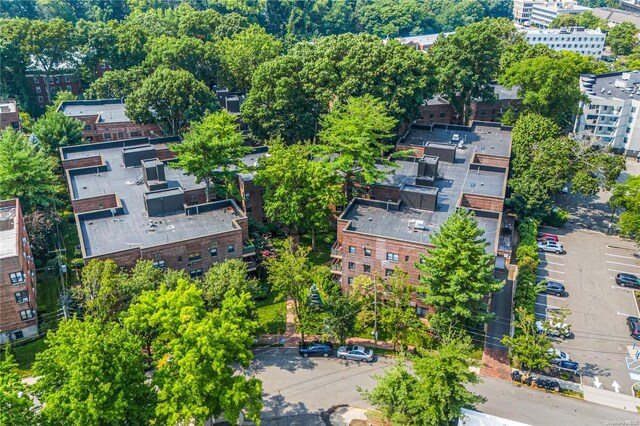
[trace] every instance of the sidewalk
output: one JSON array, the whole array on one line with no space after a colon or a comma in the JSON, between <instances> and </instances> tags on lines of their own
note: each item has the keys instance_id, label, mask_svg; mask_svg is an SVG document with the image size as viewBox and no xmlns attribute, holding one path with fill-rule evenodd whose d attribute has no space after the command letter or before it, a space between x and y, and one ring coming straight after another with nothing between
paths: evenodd
<instances>
[{"instance_id":1,"label":"sidewalk","mask_svg":"<svg viewBox=\"0 0 640 426\"><path fill-rule=\"evenodd\" d=\"M640 406L640 399L632 396L596 388L589 386L583 386L584 400L594 403L632 412L637 413Z\"/></svg>"}]
</instances>

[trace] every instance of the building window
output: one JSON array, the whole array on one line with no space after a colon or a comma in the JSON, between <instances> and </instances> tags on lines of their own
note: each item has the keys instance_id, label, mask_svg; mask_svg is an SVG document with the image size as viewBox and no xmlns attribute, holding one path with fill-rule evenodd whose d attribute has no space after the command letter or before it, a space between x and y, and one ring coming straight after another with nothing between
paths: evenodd
<instances>
[{"instance_id":1,"label":"building window","mask_svg":"<svg viewBox=\"0 0 640 426\"><path fill-rule=\"evenodd\" d=\"M367 274L369 274L371 271L371 266L369 265L363 265L363 272Z\"/></svg>"},{"instance_id":2,"label":"building window","mask_svg":"<svg viewBox=\"0 0 640 426\"><path fill-rule=\"evenodd\" d=\"M486 113L486 109L482 109L480 112L480 115L485 115Z\"/></svg>"},{"instance_id":3,"label":"building window","mask_svg":"<svg viewBox=\"0 0 640 426\"><path fill-rule=\"evenodd\" d=\"M410 258L407 254L404 259L405 262L408 262Z\"/></svg>"},{"instance_id":4,"label":"building window","mask_svg":"<svg viewBox=\"0 0 640 426\"><path fill-rule=\"evenodd\" d=\"M177 261L180 262L184 261L183 260L183 257L182 256L178 256L178 257Z\"/></svg>"},{"instance_id":5,"label":"building window","mask_svg":"<svg viewBox=\"0 0 640 426\"><path fill-rule=\"evenodd\" d=\"M418 307L417 306L416 311L417 316L422 317L426 317L428 313L427 309L422 307Z\"/></svg>"},{"instance_id":6,"label":"building window","mask_svg":"<svg viewBox=\"0 0 640 426\"><path fill-rule=\"evenodd\" d=\"M632 107L631 109L631 113L635 113L636 111L636 107Z\"/></svg>"},{"instance_id":7,"label":"building window","mask_svg":"<svg viewBox=\"0 0 640 426\"><path fill-rule=\"evenodd\" d=\"M51 85L54 81L53 77L49 77L49 82Z\"/></svg>"},{"instance_id":8,"label":"building window","mask_svg":"<svg viewBox=\"0 0 640 426\"><path fill-rule=\"evenodd\" d=\"M38 96L38 98L37 96L38 102L42 103L43 102L43 98L42 96Z\"/></svg>"},{"instance_id":9,"label":"building window","mask_svg":"<svg viewBox=\"0 0 640 426\"><path fill-rule=\"evenodd\" d=\"M123 132L118 132L118 139L123 139L125 137Z\"/></svg>"},{"instance_id":10,"label":"building window","mask_svg":"<svg viewBox=\"0 0 640 426\"><path fill-rule=\"evenodd\" d=\"M70 78L69 76L65 76L64 79L65 82L70 82ZM70 87L69 85L68 87Z\"/></svg>"},{"instance_id":11,"label":"building window","mask_svg":"<svg viewBox=\"0 0 640 426\"><path fill-rule=\"evenodd\" d=\"M397 262L399 261L399 255L396 253L387 252L386 258L388 261L392 261Z\"/></svg>"},{"instance_id":12,"label":"building window","mask_svg":"<svg viewBox=\"0 0 640 426\"><path fill-rule=\"evenodd\" d=\"M163 260L158 260L153 262L153 267L156 268L161 268L159 269L165 268L165 261Z\"/></svg>"},{"instance_id":13,"label":"building window","mask_svg":"<svg viewBox=\"0 0 640 426\"><path fill-rule=\"evenodd\" d=\"M444 118L446 117L446 113L442 112L440 114L440 118Z\"/></svg>"},{"instance_id":14,"label":"building window","mask_svg":"<svg viewBox=\"0 0 640 426\"><path fill-rule=\"evenodd\" d=\"M37 86L36 89L36 93L40 94L41 92L42 91L40 86Z\"/></svg>"},{"instance_id":15,"label":"building window","mask_svg":"<svg viewBox=\"0 0 640 426\"><path fill-rule=\"evenodd\" d=\"M356 252L356 247L354 246L349 246L348 251L349 254L355 254Z\"/></svg>"},{"instance_id":16,"label":"building window","mask_svg":"<svg viewBox=\"0 0 640 426\"><path fill-rule=\"evenodd\" d=\"M201 252L195 252L188 255L188 262L193 262L202 260L201 259Z\"/></svg>"},{"instance_id":17,"label":"building window","mask_svg":"<svg viewBox=\"0 0 640 426\"><path fill-rule=\"evenodd\" d=\"M104 136L104 140L107 141L111 141L112 139L112 135L110 133L106 133L102 136Z\"/></svg>"},{"instance_id":18,"label":"building window","mask_svg":"<svg viewBox=\"0 0 640 426\"><path fill-rule=\"evenodd\" d=\"M40 81L38 77L34 77L34 83L39 83Z\"/></svg>"},{"instance_id":19,"label":"building window","mask_svg":"<svg viewBox=\"0 0 640 426\"><path fill-rule=\"evenodd\" d=\"M18 331L16 331L13 333L16 340L19 340L23 338L24 336L23 332L20 330Z\"/></svg>"},{"instance_id":20,"label":"building window","mask_svg":"<svg viewBox=\"0 0 640 426\"><path fill-rule=\"evenodd\" d=\"M86 124L88 125L85 125L84 130L86 131L90 131L92 128L90 124Z\"/></svg>"},{"instance_id":21,"label":"building window","mask_svg":"<svg viewBox=\"0 0 640 426\"><path fill-rule=\"evenodd\" d=\"M132 131L130 132L131 136L132 137L141 137L142 135L140 131Z\"/></svg>"},{"instance_id":22,"label":"building window","mask_svg":"<svg viewBox=\"0 0 640 426\"><path fill-rule=\"evenodd\" d=\"M203 272L201 268L199 268L190 271L190 277L193 278L197 278L202 276L203 274Z\"/></svg>"},{"instance_id":23,"label":"building window","mask_svg":"<svg viewBox=\"0 0 640 426\"><path fill-rule=\"evenodd\" d=\"M17 284L25 282L26 276L27 275L23 272L22 271L18 272L10 273L10 280L12 284Z\"/></svg>"},{"instance_id":24,"label":"building window","mask_svg":"<svg viewBox=\"0 0 640 426\"><path fill-rule=\"evenodd\" d=\"M86 137L85 140L90 142L93 141L93 137Z\"/></svg>"},{"instance_id":25,"label":"building window","mask_svg":"<svg viewBox=\"0 0 640 426\"><path fill-rule=\"evenodd\" d=\"M425 264L426 262L424 256L420 256L420 258L419 263L421 264Z\"/></svg>"},{"instance_id":26,"label":"building window","mask_svg":"<svg viewBox=\"0 0 640 426\"><path fill-rule=\"evenodd\" d=\"M72 91L72 87L69 85L66 86L67 91Z\"/></svg>"},{"instance_id":27,"label":"building window","mask_svg":"<svg viewBox=\"0 0 640 426\"><path fill-rule=\"evenodd\" d=\"M364 251L364 256L367 257L371 257L372 254L371 249L365 248Z\"/></svg>"},{"instance_id":28,"label":"building window","mask_svg":"<svg viewBox=\"0 0 640 426\"><path fill-rule=\"evenodd\" d=\"M56 83L60 83L60 77L58 76L56 77L55 78Z\"/></svg>"},{"instance_id":29,"label":"building window","mask_svg":"<svg viewBox=\"0 0 640 426\"><path fill-rule=\"evenodd\" d=\"M210 251L211 258L212 257L216 257L218 254L217 248L212 248Z\"/></svg>"},{"instance_id":30,"label":"building window","mask_svg":"<svg viewBox=\"0 0 640 426\"><path fill-rule=\"evenodd\" d=\"M248 192L244 193L244 199L245 201L249 201L250 199L250 194L251 193Z\"/></svg>"},{"instance_id":31,"label":"building window","mask_svg":"<svg viewBox=\"0 0 640 426\"><path fill-rule=\"evenodd\" d=\"M31 319L35 318L35 311L30 309L26 310L23 310L19 312L22 321L32 320Z\"/></svg>"},{"instance_id":32,"label":"building window","mask_svg":"<svg viewBox=\"0 0 640 426\"><path fill-rule=\"evenodd\" d=\"M348 269L352 271L355 271L355 263L353 262L348 262Z\"/></svg>"},{"instance_id":33,"label":"building window","mask_svg":"<svg viewBox=\"0 0 640 426\"><path fill-rule=\"evenodd\" d=\"M385 276L388 277L393 275L394 274L394 270L392 269L385 269Z\"/></svg>"},{"instance_id":34,"label":"building window","mask_svg":"<svg viewBox=\"0 0 640 426\"><path fill-rule=\"evenodd\" d=\"M233 245L228 245L227 248L227 252L230 253L234 253L235 251L235 246Z\"/></svg>"},{"instance_id":35,"label":"building window","mask_svg":"<svg viewBox=\"0 0 640 426\"><path fill-rule=\"evenodd\" d=\"M434 114L432 113L430 113L429 116L430 119L434 118Z\"/></svg>"},{"instance_id":36,"label":"building window","mask_svg":"<svg viewBox=\"0 0 640 426\"><path fill-rule=\"evenodd\" d=\"M28 291L25 290L25 291L16 292L15 295L16 303L21 303L28 302L29 300L29 295Z\"/></svg>"},{"instance_id":37,"label":"building window","mask_svg":"<svg viewBox=\"0 0 640 426\"><path fill-rule=\"evenodd\" d=\"M353 282L353 277L348 277L347 282L350 286Z\"/></svg>"}]
</instances>

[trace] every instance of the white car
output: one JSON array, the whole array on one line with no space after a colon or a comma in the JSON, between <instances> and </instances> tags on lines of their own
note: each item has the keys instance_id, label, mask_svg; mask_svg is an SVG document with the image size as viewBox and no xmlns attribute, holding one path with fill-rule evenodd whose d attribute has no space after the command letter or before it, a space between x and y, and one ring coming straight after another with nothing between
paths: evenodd
<instances>
[{"instance_id":1,"label":"white car","mask_svg":"<svg viewBox=\"0 0 640 426\"><path fill-rule=\"evenodd\" d=\"M537 243L538 249L538 251L543 252L550 252L558 254L564 253L564 248L562 244L558 242L548 241L541 241Z\"/></svg>"},{"instance_id":2,"label":"white car","mask_svg":"<svg viewBox=\"0 0 640 426\"><path fill-rule=\"evenodd\" d=\"M351 346L342 346L338 348L337 352L337 356L342 359L347 359L351 360L368 362L372 362L374 358L374 354L372 349L357 345Z\"/></svg>"},{"instance_id":3,"label":"white car","mask_svg":"<svg viewBox=\"0 0 640 426\"><path fill-rule=\"evenodd\" d=\"M565 338L571 335L571 330L569 325L565 323L556 323L552 321L542 322L544 321L536 321L536 330L539 335L545 333L550 336L555 337L561 337Z\"/></svg>"},{"instance_id":4,"label":"white car","mask_svg":"<svg viewBox=\"0 0 640 426\"><path fill-rule=\"evenodd\" d=\"M560 362L565 361L570 361L570 357L567 353L555 348L550 348L548 352L550 356L549 362L552 364L560 364Z\"/></svg>"}]
</instances>

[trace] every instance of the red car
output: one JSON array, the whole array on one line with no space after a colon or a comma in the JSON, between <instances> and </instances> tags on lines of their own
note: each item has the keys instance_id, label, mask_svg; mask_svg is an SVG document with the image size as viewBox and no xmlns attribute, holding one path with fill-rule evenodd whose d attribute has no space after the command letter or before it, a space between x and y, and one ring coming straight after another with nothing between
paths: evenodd
<instances>
[{"instance_id":1,"label":"red car","mask_svg":"<svg viewBox=\"0 0 640 426\"><path fill-rule=\"evenodd\" d=\"M543 234L538 234L537 237L537 241L542 241L559 242L559 238L557 235L545 233Z\"/></svg>"}]
</instances>

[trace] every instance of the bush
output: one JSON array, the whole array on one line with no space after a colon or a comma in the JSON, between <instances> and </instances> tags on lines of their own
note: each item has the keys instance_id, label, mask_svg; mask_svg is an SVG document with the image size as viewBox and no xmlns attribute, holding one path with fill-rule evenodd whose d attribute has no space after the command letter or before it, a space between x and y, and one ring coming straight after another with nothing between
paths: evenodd
<instances>
[{"instance_id":1,"label":"bush","mask_svg":"<svg viewBox=\"0 0 640 426\"><path fill-rule=\"evenodd\" d=\"M537 291L536 286L536 271L539 264L539 258L536 238L538 225L537 221L526 219L519 224L520 242L517 251L516 259L518 263L518 274L516 291L514 297L514 312L519 308L524 308L527 313L531 314L535 314L535 304Z\"/></svg>"},{"instance_id":2,"label":"bush","mask_svg":"<svg viewBox=\"0 0 640 426\"><path fill-rule=\"evenodd\" d=\"M566 223L570 216L570 213L562 209L558 208L554 208L551 214L544 218L543 222L548 225L554 227L560 228Z\"/></svg>"}]
</instances>

